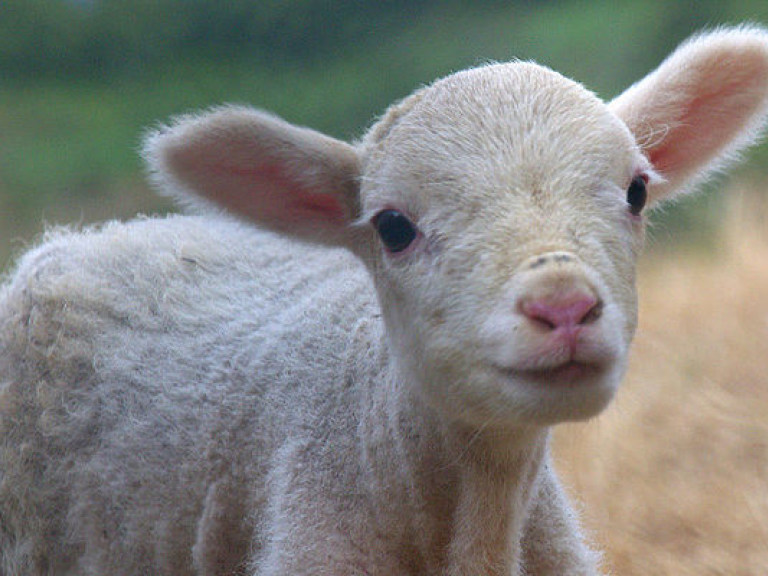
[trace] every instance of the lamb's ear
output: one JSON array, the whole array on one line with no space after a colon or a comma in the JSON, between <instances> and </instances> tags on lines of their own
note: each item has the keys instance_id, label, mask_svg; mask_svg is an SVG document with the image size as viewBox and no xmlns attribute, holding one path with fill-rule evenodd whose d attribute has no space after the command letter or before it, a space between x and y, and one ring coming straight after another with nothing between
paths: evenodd
<instances>
[{"instance_id":1,"label":"lamb's ear","mask_svg":"<svg viewBox=\"0 0 768 576\"><path fill-rule=\"evenodd\" d=\"M711 172L722 168L758 137L768 112L768 33L758 28L744 27L732 29L723 29L694 37L682 45L653 72L611 102L610 107L629 127L643 151L665 182L650 186L651 200L661 199L679 190L687 188Z\"/></svg>"},{"instance_id":2,"label":"lamb's ear","mask_svg":"<svg viewBox=\"0 0 768 576\"><path fill-rule=\"evenodd\" d=\"M358 154L352 146L314 131L292 125L272 115L242 107L226 107L198 116L183 117L170 126L150 134L145 141L144 156L162 192L172 194L184 204L213 203L256 223L286 233L312 240L343 244L351 232L349 224L355 220L359 211L358 184L359 167Z\"/></svg>"}]
</instances>

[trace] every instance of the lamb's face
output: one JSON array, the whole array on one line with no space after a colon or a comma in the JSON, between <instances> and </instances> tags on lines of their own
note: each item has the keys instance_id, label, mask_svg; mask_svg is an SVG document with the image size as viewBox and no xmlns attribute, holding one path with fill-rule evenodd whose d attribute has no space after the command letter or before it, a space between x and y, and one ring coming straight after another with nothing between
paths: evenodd
<instances>
[{"instance_id":1,"label":"lamb's face","mask_svg":"<svg viewBox=\"0 0 768 576\"><path fill-rule=\"evenodd\" d=\"M371 264L394 345L405 369L422 382L425 398L442 411L475 425L505 426L514 423L547 423L593 416L608 404L623 374L636 321L635 264L644 233L641 210L650 169L626 127L601 101L578 85L540 66L519 63L489 66L454 75L414 95L385 116L363 143L362 205L364 216L379 233Z\"/></svg>"}]
</instances>

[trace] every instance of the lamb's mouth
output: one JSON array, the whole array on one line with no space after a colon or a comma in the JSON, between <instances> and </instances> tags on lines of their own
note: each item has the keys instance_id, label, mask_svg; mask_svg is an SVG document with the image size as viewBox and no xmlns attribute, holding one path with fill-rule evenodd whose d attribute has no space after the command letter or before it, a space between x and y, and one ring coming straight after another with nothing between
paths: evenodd
<instances>
[{"instance_id":1,"label":"lamb's mouth","mask_svg":"<svg viewBox=\"0 0 768 576\"><path fill-rule=\"evenodd\" d=\"M538 386L549 387L587 387L601 381L608 369L607 364L600 362L589 362L578 360L569 360L553 366L530 368L500 368L507 378L517 381L525 381Z\"/></svg>"}]
</instances>

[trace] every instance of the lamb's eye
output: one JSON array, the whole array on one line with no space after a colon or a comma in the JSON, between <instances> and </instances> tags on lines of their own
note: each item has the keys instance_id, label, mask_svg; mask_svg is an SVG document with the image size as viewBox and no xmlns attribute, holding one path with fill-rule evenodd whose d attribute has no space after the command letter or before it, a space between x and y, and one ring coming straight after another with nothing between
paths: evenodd
<instances>
[{"instance_id":1,"label":"lamb's eye","mask_svg":"<svg viewBox=\"0 0 768 576\"><path fill-rule=\"evenodd\" d=\"M416 228L407 217L397 210L387 209L377 214L373 220L374 225L382 241L388 250L393 253L397 253L407 249L416 238L418 233Z\"/></svg>"},{"instance_id":2,"label":"lamb's eye","mask_svg":"<svg viewBox=\"0 0 768 576\"><path fill-rule=\"evenodd\" d=\"M630 213L634 215L639 215L645 206L647 200L646 177L639 175L634 177L627 191L627 202L629 206Z\"/></svg>"}]
</instances>

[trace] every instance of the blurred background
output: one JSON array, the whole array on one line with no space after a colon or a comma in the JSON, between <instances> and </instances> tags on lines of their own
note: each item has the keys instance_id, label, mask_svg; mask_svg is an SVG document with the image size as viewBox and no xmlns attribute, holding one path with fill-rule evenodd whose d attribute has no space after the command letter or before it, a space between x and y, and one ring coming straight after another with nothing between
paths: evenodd
<instances>
[{"instance_id":1,"label":"blurred background","mask_svg":"<svg viewBox=\"0 0 768 576\"><path fill-rule=\"evenodd\" d=\"M768 3L764 0L709 0L693 2L650 0L539 1L295 0L3 0L0 10L0 271L41 233L46 224L83 223L172 209L154 196L145 183L137 151L143 130L173 115L226 102L252 104L340 138L355 139L393 101L440 76L491 60L532 59L573 77L607 100L649 71L682 40L700 28L748 21L768 25ZM606 566L616 574L768 575L768 211L768 145L752 149L738 169L654 217L648 252L641 269L641 322L629 376L617 403L603 416L588 424L563 427L555 440L560 463L595 540L606 550Z\"/></svg>"}]
</instances>

